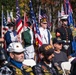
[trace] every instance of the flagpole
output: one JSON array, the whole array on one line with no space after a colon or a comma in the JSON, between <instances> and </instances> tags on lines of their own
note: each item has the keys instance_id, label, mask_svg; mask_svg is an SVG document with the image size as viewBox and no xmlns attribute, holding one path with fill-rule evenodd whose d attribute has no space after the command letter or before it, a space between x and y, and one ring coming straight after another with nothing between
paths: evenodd
<instances>
[{"instance_id":1,"label":"flagpole","mask_svg":"<svg viewBox=\"0 0 76 75\"><path fill-rule=\"evenodd\" d=\"M2 7L2 12L1 17L2 15L2 20L1 31L1 35L0 42L0 46L4 47L3 46L3 44L4 40L2 36L3 36L3 32L2 34L3 30L2 32L3 28L2 30L3 22L3 4Z\"/></svg>"},{"instance_id":2,"label":"flagpole","mask_svg":"<svg viewBox=\"0 0 76 75\"><path fill-rule=\"evenodd\" d=\"M2 6L2 22L1 29L2 29L3 23L3 4ZM2 30L1 31L1 38L2 36Z\"/></svg>"}]
</instances>

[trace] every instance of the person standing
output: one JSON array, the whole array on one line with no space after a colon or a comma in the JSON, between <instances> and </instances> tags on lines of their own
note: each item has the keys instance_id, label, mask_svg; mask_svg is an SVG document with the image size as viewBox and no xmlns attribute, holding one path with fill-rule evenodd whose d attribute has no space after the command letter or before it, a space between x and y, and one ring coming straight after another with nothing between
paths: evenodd
<instances>
[{"instance_id":1,"label":"person standing","mask_svg":"<svg viewBox=\"0 0 76 75\"><path fill-rule=\"evenodd\" d=\"M25 55L25 58L28 59L34 59L34 54L35 54L34 50L34 46L33 41L34 41L32 28L32 24L29 22L27 22L28 26L27 29L24 29L26 30L22 32L22 38L23 44L25 48L25 53L24 51Z\"/></svg>"},{"instance_id":2,"label":"person standing","mask_svg":"<svg viewBox=\"0 0 76 75\"><path fill-rule=\"evenodd\" d=\"M62 26L60 28L56 29L56 37L60 37L64 42L62 51L64 51L67 55L68 57L72 52L72 44L73 38L72 31L68 25L68 15L63 15L62 17L61 15L61 20Z\"/></svg>"},{"instance_id":3,"label":"person standing","mask_svg":"<svg viewBox=\"0 0 76 75\"><path fill-rule=\"evenodd\" d=\"M42 56L42 58L40 62L38 63L36 63L38 64L34 66L33 69L35 75L58 75L56 69L55 69L53 64L52 61L52 60L54 56L54 50L51 45L47 44L43 44L39 49L39 52Z\"/></svg>"},{"instance_id":4,"label":"person standing","mask_svg":"<svg viewBox=\"0 0 76 75\"><path fill-rule=\"evenodd\" d=\"M17 42L12 42L14 43L10 43L10 44L7 49L7 50L9 53L10 58L9 59L8 61L10 62L9 65L4 66L1 68L0 69L0 75L34 75L31 67L23 64L22 62L24 61L24 50L25 50L22 45L21 43Z\"/></svg>"},{"instance_id":5,"label":"person standing","mask_svg":"<svg viewBox=\"0 0 76 75\"><path fill-rule=\"evenodd\" d=\"M40 21L40 28L39 28L41 36L42 44L51 44L52 46L52 34L51 36L50 32L47 28L47 19L46 18L42 18Z\"/></svg>"},{"instance_id":6,"label":"person standing","mask_svg":"<svg viewBox=\"0 0 76 75\"><path fill-rule=\"evenodd\" d=\"M15 29L15 25L16 26L14 22L12 22L6 25L8 26L8 31L5 33L4 38L6 45L6 47L7 49L10 43L18 41L17 38L17 33Z\"/></svg>"}]
</instances>

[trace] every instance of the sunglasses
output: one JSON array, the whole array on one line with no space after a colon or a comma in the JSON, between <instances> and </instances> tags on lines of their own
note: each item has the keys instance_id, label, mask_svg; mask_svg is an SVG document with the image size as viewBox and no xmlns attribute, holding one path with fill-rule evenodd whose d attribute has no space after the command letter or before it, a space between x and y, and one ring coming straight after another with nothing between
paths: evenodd
<instances>
[{"instance_id":1,"label":"sunglasses","mask_svg":"<svg viewBox=\"0 0 76 75\"><path fill-rule=\"evenodd\" d=\"M63 19L62 21L67 21L67 19Z\"/></svg>"}]
</instances>

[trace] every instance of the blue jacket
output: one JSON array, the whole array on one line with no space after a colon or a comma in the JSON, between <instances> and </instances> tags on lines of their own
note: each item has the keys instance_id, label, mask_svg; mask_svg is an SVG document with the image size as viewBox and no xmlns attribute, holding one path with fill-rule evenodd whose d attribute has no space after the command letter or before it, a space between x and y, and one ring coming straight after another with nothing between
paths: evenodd
<instances>
[{"instance_id":1,"label":"blue jacket","mask_svg":"<svg viewBox=\"0 0 76 75\"><path fill-rule=\"evenodd\" d=\"M6 48L8 48L9 44L12 42L10 34L12 31L7 31L4 37L4 38L6 42ZM17 34L17 32L15 31L13 31L13 35L16 36Z\"/></svg>"}]
</instances>

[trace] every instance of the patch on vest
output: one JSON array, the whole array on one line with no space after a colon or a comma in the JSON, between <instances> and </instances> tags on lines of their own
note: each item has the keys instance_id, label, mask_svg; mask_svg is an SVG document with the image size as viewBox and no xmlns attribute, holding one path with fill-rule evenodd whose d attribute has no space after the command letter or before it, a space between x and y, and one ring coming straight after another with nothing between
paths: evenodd
<instances>
[{"instance_id":1,"label":"patch on vest","mask_svg":"<svg viewBox=\"0 0 76 75\"><path fill-rule=\"evenodd\" d=\"M42 65L43 66L41 66L44 73L44 75L53 75L49 72L51 71L48 71L46 67Z\"/></svg>"},{"instance_id":2,"label":"patch on vest","mask_svg":"<svg viewBox=\"0 0 76 75\"><path fill-rule=\"evenodd\" d=\"M26 66L25 67L24 66L25 72L29 72L31 74L29 75L34 75L32 68L28 66Z\"/></svg>"},{"instance_id":3,"label":"patch on vest","mask_svg":"<svg viewBox=\"0 0 76 75\"><path fill-rule=\"evenodd\" d=\"M16 68L16 75L23 75L21 71L21 70Z\"/></svg>"}]
</instances>

